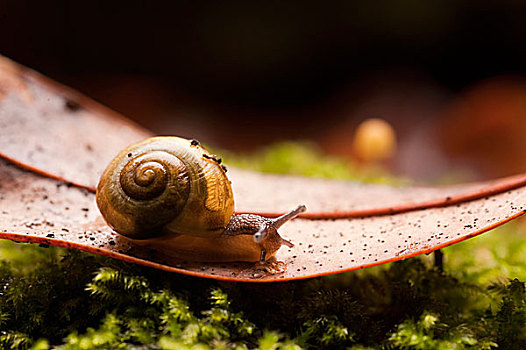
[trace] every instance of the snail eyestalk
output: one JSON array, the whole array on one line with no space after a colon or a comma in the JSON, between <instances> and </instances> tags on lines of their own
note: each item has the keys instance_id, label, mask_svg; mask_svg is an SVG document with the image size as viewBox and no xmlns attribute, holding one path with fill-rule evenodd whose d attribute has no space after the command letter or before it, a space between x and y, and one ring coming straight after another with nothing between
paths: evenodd
<instances>
[{"instance_id":1,"label":"snail eyestalk","mask_svg":"<svg viewBox=\"0 0 526 350\"><path fill-rule=\"evenodd\" d=\"M298 216L300 214L306 211L306 206L304 205L299 205L297 208L273 220L273 226L277 229L281 227L282 225Z\"/></svg>"},{"instance_id":2,"label":"snail eyestalk","mask_svg":"<svg viewBox=\"0 0 526 350\"><path fill-rule=\"evenodd\" d=\"M259 229L253 236L254 241L257 243L261 243L265 239L269 232L271 227L275 231L287 222L295 218L301 213L306 211L306 205L300 205L295 209L274 219L272 219L267 222L262 223ZM292 243L282 238L282 244L286 245L291 248L294 246Z\"/></svg>"},{"instance_id":3,"label":"snail eyestalk","mask_svg":"<svg viewBox=\"0 0 526 350\"><path fill-rule=\"evenodd\" d=\"M253 236L255 242L258 243L262 242L264 238L265 238L267 234L266 225L264 224L262 224L260 228Z\"/></svg>"}]
</instances>

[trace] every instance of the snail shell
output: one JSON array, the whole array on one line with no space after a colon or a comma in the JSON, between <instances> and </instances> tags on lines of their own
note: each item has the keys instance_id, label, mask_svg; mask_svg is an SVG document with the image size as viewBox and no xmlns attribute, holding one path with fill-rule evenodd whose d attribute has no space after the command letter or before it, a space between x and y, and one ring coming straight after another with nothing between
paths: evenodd
<instances>
[{"instance_id":1,"label":"snail shell","mask_svg":"<svg viewBox=\"0 0 526 350\"><path fill-rule=\"evenodd\" d=\"M176 137L154 137L128 147L118 154L105 170L97 187L97 204L106 222L116 231L125 236L135 239L146 239L169 233L206 237L217 237L223 232L234 212L234 201L231 186L224 169L219 162L196 142Z\"/></svg>"},{"instance_id":2,"label":"snail shell","mask_svg":"<svg viewBox=\"0 0 526 350\"><path fill-rule=\"evenodd\" d=\"M175 137L155 137L130 146L118 154L105 170L98 185L96 197L97 204L105 220L114 230L130 239L137 245L149 248L166 261L179 260L210 262L247 261L266 262L273 257L282 245L293 247L292 243L282 238L277 231L282 225L305 211L305 206L301 205L289 212L273 219L253 214L234 214L234 202L231 186L220 160L203 149L198 142Z\"/></svg>"}]
</instances>

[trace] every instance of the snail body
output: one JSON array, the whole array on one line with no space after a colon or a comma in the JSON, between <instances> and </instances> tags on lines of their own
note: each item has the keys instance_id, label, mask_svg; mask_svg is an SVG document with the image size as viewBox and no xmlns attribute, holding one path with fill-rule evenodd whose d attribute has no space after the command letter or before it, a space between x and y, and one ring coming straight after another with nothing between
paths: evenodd
<instances>
[{"instance_id":1,"label":"snail body","mask_svg":"<svg viewBox=\"0 0 526 350\"><path fill-rule=\"evenodd\" d=\"M206 151L197 141L174 137L154 137L130 146L119 153L106 168L98 184L96 198L98 206L105 220L116 232L138 244L159 250L166 256L198 261L264 261L272 257L283 244L293 246L279 235L277 228L303 211L305 207L301 206L279 218L271 219L251 214L234 214L234 199L230 182L220 159Z\"/></svg>"}]
</instances>

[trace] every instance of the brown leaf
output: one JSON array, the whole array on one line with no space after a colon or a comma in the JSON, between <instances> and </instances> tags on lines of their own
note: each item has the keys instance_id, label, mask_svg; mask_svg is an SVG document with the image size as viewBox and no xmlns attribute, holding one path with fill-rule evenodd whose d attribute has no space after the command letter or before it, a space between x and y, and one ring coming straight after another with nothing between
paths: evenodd
<instances>
[{"instance_id":1,"label":"brown leaf","mask_svg":"<svg viewBox=\"0 0 526 350\"><path fill-rule=\"evenodd\" d=\"M70 182L92 187L96 185L99 177L106 164L115 156L116 152L129 144L145 138L152 134L130 121L91 100L44 77L35 72L20 66L0 56L0 86L8 86L12 89L5 90L0 102L0 152L4 157L65 179Z\"/></svg>"},{"instance_id":2,"label":"brown leaf","mask_svg":"<svg viewBox=\"0 0 526 350\"><path fill-rule=\"evenodd\" d=\"M272 215L289 210L299 204L306 204L311 217L339 219L313 220L297 219L281 228L282 235L296 244L294 248L282 247L276 257L289 265L285 273L272 275L259 270L252 264L233 263L223 264L172 262L173 267L164 263L155 252L141 249L115 233L104 223L94 203L93 188L106 164L124 146L150 135L150 133L92 101L33 72L4 59L0 63L0 86L4 87L0 102L0 156L12 162L0 161L0 237L9 239L62 246L83 250L161 269L205 277L233 280L262 282L304 278L358 269L429 252L474 236L521 215L526 204L525 175L487 183L462 185L443 188L402 188L298 177L263 174L232 169L229 173L234 189L237 210L244 212L264 212ZM29 172L13 167L11 163L33 170ZM47 177L38 176L34 173L48 173ZM65 179L65 183L49 177Z\"/></svg>"},{"instance_id":3,"label":"brown leaf","mask_svg":"<svg viewBox=\"0 0 526 350\"><path fill-rule=\"evenodd\" d=\"M10 86L0 103L2 110L0 121L0 155L20 165L89 189L94 190L102 171L112 158L125 146L148 137L151 133L112 111L83 96L7 59L0 57L0 86ZM342 217L367 215L412 210L417 206L425 208L430 206L450 204L463 199L457 197L466 194L471 195L485 188L487 193L477 195L479 197L496 192L487 184L462 185L445 188L410 188L384 186L292 176L266 175L230 168L229 176L233 183L237 210L241 212L257 212L275 215L284 212L301 203L306 204L310 212L304 216L318 214L323 218L338 212ZM508 179L509 187L520 185L525 177ZM502 185L503 179L494 183Z\"/></svg>"}]
</instances>

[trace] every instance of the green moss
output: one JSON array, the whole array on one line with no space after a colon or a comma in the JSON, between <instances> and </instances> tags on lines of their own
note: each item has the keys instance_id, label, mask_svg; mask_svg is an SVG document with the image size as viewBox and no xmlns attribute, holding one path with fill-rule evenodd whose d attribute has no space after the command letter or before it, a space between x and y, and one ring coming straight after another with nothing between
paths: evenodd
<instances>
[{"instance_id":1,"label":"green moss","mask_svg":"<svg viewBox=\"0 0 526 350\"><path fill-rule=\"evenodd\" d=\"M414 259L364 271L304 281L260 285L227 283L181 276L153 270L79 252L25 245L23 250L34 250L33 270L19 269L16 262L6 263L0 268L4 291L0 296L1 323L2 333L0 341L4 348L28 348L33 344L41 349L50 344L66 349L128 348L139 345L155 344L158 348L221 349L265 348L274 349L369 347L374 348L438 349L449 348L455 343L457 348L490 349L493 343L505 348L524 348L526 341L525 333L526 295L523 282L515 280L485 284L458 277L437 270L425 259ZM3 242L2 249L18 249L19 244ZM495 280L504 279L504 275L495 275ZM48 343L36 340L46 338Z\"/></svg>"},{"instance_id":2,"label":"green moss","mask_svg":"<svg viewBox=\"0 0 526 350\"><path fill-rule=\"evenodd\" d=\"M303 281L267 284L227 283L172 274L76 251L4 241L0 242L0 348L9 349L255 349L466 349L526 349L526 294L524 281L526 277L526 260L523 222L510 224L479 237L444 249L445 269L443 273L433 266L432 257L420 257L364 270ZM316 167L332 167L321 156L310 159L317 164L310 165L305 158L296 169L288 160L283 163L297 171L317 175ZM285 152L282 145L268 152L299 158L311 146L287 146Z\"/></svg>"},{"instance_id":3,"label":"green moss","mask_svg":"<svg viewBox=\"0 0 526 350\"><path fill-rule=\"evenodd\" d=\"M461 278L477 283L487 284L506 277L511 277L526 281L526 225L524 218L520 218L513 222L497 228L474 239L471 239L444 249L447 258L446 264L454 274Z\"/></svg>"},{"instance_id":4,"label":"green moss","mask_svg":"<svg viewBox=\"0 0 526 350\"><path fill-rule=\"evenodd\" d=\"M315 144L306 142L301 143L295 142L282 142L249 155L244 155L234 154L224 151L216 151L224 157L226 163L241 168L254 170L262 172L284 174L293 174L311 177L322 177L326 178L350 180L365 181L373 183L386 183L394 185L408 184L408 180L393 176L379 165L361 165L336 157L329 156L323 153Z\"/></svg>"}]
</instances>

